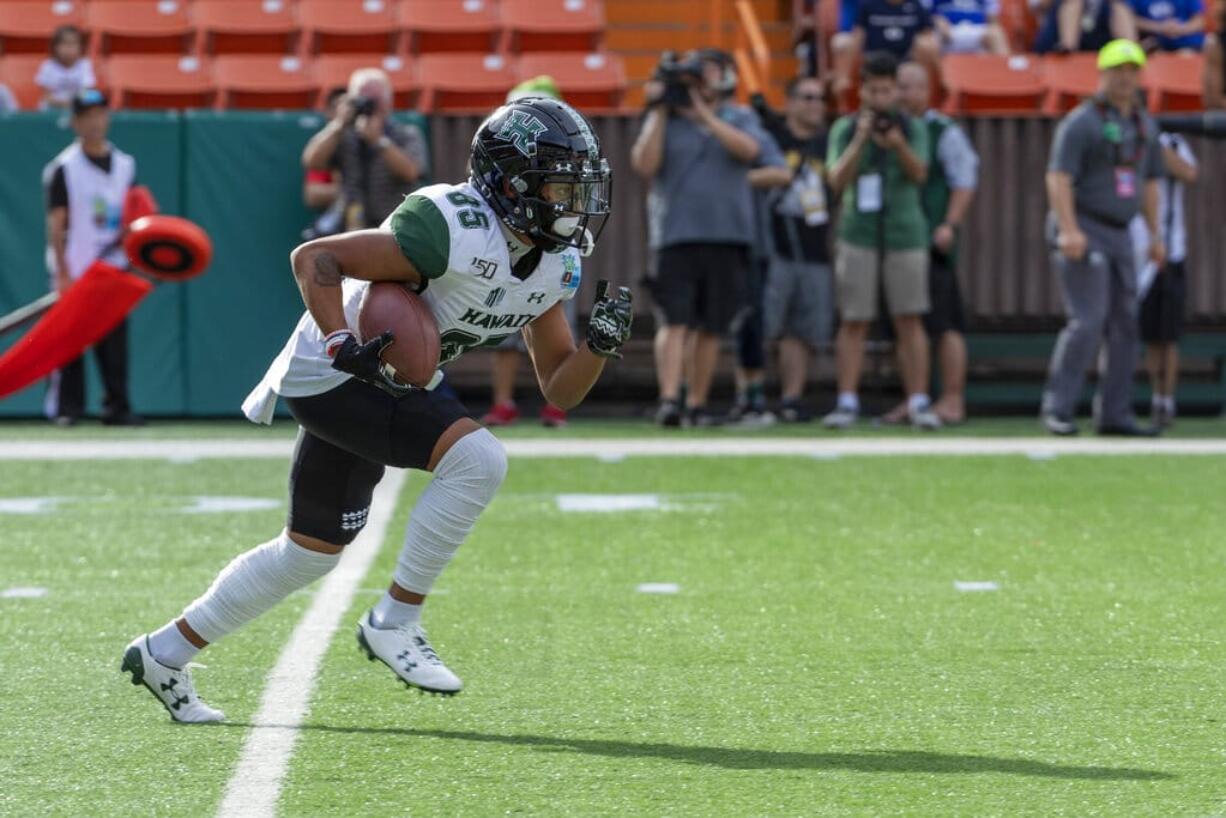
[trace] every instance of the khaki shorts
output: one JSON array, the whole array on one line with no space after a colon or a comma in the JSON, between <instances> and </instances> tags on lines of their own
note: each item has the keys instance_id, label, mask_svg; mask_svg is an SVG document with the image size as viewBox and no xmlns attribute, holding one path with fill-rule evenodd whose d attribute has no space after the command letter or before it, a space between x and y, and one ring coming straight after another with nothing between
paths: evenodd
<instances>
[{"instance_id":1,"label":"khaki shorts","mask_svg":"<svg viewBox=\"0 0 1226 818\"><path fill-rule=\"evenodd\" d=\"M879 284L878 251L874 248L866 248L839 241L837 245L835 271L837 304L843 321L872 321L877 315ZM923 315L929 311L930 301L928 282L929 252L927 247L913 250L896 250L886 251L882 268L887 308L891 316Z\"/></svg>"}]
</instances>

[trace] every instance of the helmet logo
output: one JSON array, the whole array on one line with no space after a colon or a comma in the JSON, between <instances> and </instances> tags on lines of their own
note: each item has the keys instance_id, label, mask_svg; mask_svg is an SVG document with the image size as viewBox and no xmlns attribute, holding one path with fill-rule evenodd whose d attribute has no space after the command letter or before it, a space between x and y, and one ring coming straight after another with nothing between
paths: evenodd
<instances>
[{"instance_id":1,"label":"helmet logo","mask_svg":"<svg viewBox=\"0 0 1226 818\"><path fill-rule=\"evenodd\" d=\"M547 130L547 126L536 117L523 111L513 110L504 122L494 137L499 140L509 142L522 154L527 157L534 157L537 152L537 137Z\"/></svg>"}]
</instances>

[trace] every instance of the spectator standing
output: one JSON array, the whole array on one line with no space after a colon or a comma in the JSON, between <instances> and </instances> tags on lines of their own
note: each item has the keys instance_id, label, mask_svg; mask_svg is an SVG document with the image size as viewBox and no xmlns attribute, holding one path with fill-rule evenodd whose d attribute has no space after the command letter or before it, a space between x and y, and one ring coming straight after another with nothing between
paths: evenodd
<instances>
[{"instance_id":1,"label":"spectator standing","mask_svg":"<svg viewBox=\"0 0 1226 818\"><path fill-rule=\"evenodd\" d=\"M345 207L344 229L352 230L378 227L430 170L425 140L418 127L391 121L393 94L388 76L378 68L356 70L351 77L347 95L338 103L336 115L304 148L303 163L308 170L334 170L340 173L341 196Z\"/></svg>"},{"instance_id":2,"label":"spectator standing","mask_svg":"<svg viewBox=\"0 0 1226 818\"><path fill-rule=\"evenodd\" d=\"M832 39L835 97L841 100L852 85L852 73L857 58L863 54L884 52L893 55L897 61L915 59L935 72L939 72L940 44L935 32L928 4L922 0L858 0L853 28L848 32L841 32Z\"/></svg>"},{"instance_id":3,"label":"spectator standing","mask_svg":"<svg viewBox=\"0 0 1226 818\"><path fill-rule=\"evenodd\" d=\"M764 99L758 107L764 125L781 149L788 166L785 183L773 189L766 200L768 265L763 303L764 334L768 341L776 342L781 386L781 401L777 417L786 422L808 422L813 414L803 401L809 357L830 340L833 327L834 302L828 229L830 219L826 181L827 134L825 120L823 83L814 77L797 77L788 83L785 115L781 117L766 109ZM756 169L750 173L754 183L778 171L773 169Z\"/></svg>"},{"instance_id":4,"label":"spectator standing","mask_svg":"<svg viewBox=\"0 0 1226 818\"><path fill-rule=\"evenodd\" d=\"M1031 0L1031 8L1042 20L1034 48L1037 53L1097 51L1113 39L1137 39L1136 21L1132 9L1125 0Z\"/></svg>"},{"instance_id":5,"label":"spectator standing","mask_svg":"<svg viewBox=\"0 0 1226 818\"><path fill-rule=\"evenodd\" d=\"M515 333L504 340L493 350L491 367L492 401L491 409L481 419L482 424L488 426L506 426L518 421L520 414L514 399L514 388L520 361L526 350L521 332ZM524 81L510 90L506 98L507 103L529 97L543 97L562 100L555 80L547 75L541 75ZM557 428L565 425L567 421L566 411L546 401L539 415L540 422L546 427ZM568 321L573 328L575 322L575 299L568 299L561 302Z\"/></svg>"},{"instance_id":6,"label":"spectator standing","mask_svg":"<svg viewBox=\"0 0 1226 818\"><path fill-rule=\"evenodd\" d=\"M754 240L754 202L748 174L752 165L782 165L782 157L770 154L774 145L751 110L721 99L722 92L736 83L730 59L720 52L708 51L687 55L677 70L667 70L668 82L655 82L649 90L649 107L631 153L632 168L652 184L648 201L649 243L655 254L656 276L651 290L663 320L656 339L657 374L661 399L656 421L667 426L690 425L710 425L717 421L706 405L722 338L744 306L750 246ZM680 406L683 371L686 379L685 407Z\"/></svg>"},{"instance_id":7,"label":"spectator standing","mask_svg":"<svg viewBox=\"0 0 1226 818\"><path fill-rule=\"evenodd\" d=\"M81 30L70 24L58 28L53 32L50 44L50 57L42 62L35 77L35 82L44 92L41 108L70 108L77 92L95 87L97 83L90 60L83 56L84 36Z\"/></svg>"},{"instance_id":8,"label":"spectator standing","mask_svg":"<svg viewBox=\"0 0 1226 818\"><path fill-rule=\"evenodd\" d=\"M47 262L54 289L63 293L98 259L119 267L127 267L127 260L120 244L122 212L126 195L136 181L135 159L112 145L107 139L109 120L106 96L93 88L77 93L72 102L71 124L78 138L46 166L43 176L47 205ZM127 324L126 319L93 347L105 389L102 422L109 425L143 425L143 419L132 413L128 399L127 346ZM83 355L51 375L44 406L45 414L59 426L72 426L84 415L86 398L84 359Z\"/></svg>"},{"instance_id":9,"label":"spectator standing","mask_svg":"<svg viewBox=\"0 0 1226 818\"><path fill-rule=\"evenodd\" d=\"M1204 97L1205 107L1211 109L1226 109L1226 45L1223 40L1226 36L1226 0L1215 0L1214 13L1216 20L1215 32L1207 35L1204 47Z\"/></svg>"},{"instance_id":10,"label":"spectator standing","mask_svg":"<svg viewBox=\"0 0 1226 818\"><path fill-rule=\"evenodd\" d=\"M1139 74L1147 59L1139 44L1128 40L1114 40L1099 52L1100 91L1061 120L1054 137L1046 180L1050 203L1049 232L1055 235L1055 263L1062 287L1068 321L1053 350L1041 411L1043 425L1054 435L1077 434L1073 418L1088 368L1105 339L1095 411L1098 433L1133 436L1153 433L1137 426L1131 405L1137 350L1137 277L1128 223L1141 211L1151 238L1149 258L1161 267L1166 254L1158 223L1159 178L1164 174L1156 124L1138 104Z\"/></svg>"},{"instance_id":11,"label":"spectator standing","mask_svg":"<svg viewBox=\"0 0 1226 818\"><path fill-rule=\"evenodd\" d=\"M1147 50L1178 51L1200 51L1204 45L1205 31L1205 20L1203 0L1133 0L1133 10L1136 17L1136 24L1142 44Z\"/></svg>"},{"instance_id":12,"label":"spectator standing","mask_svg":"<svg viewBox=\"0 0 1226 818\"><path fill-rule=\"evenodd\" d=\"M978 53L1007 54L1009 50L1008 41L1003 28L999 22L1000 0L935 0L932 7L932 15L935 28L944 52L970 54Z\"/></svg>"},{"instance_id":13,"label":"spectator standing","mask_svg":"<svg viewBox=\"0 0 1226 818\"><path fill-rule=\"evenodd\" d=\"M911 423L923 428L936 428L940 425L928 398L929 352L922 316L929 310L928 280L929 234L921 202L921 188L927 177L928 136L923 122L898 111L897 61L890 53L869 53L862 68L861 110L838 120L831 129L827 163L829 184L834 194L842 197L835 262L836 297L841 321L836 340L838 395L836 407L822 422L829 428L848 428L856 421L860 408L858 394L866 337L877 312L879 288L883 288L897 339L901 372Z\"/></svg>"},{"instance_id":14,"label":"spectator standing","mask_svg":"<svg viewBox=\"0 0 1226 818\"><path fill-rule=\"evenodd\" d=\"M899 81L904 110L927 126L930 153L926 158L928 174L922 193L923 206L930 237L929 284L930 310L924 320L926 332L936 348L941 384L941 395L933 405L933 411L944 424L957 424L965 419L965 390L967 363L965 312L956 271L960 228L973 200L978 183L979 158L962 128L947 116L928 107L931 98L928 72L915 62L900 66ZM904 403L887 415L887 419L899 421L905 418L907 408Z\"/></svg>"},{"instance_id":15,"label":"spectator standing","mask_svg":"<svg viewBox=\"0 0 1226 818\"><path fill-rule=\"evenodd\" d=\"M1171 426L1177 413L1175 398L1179 363L1178 343L1183 333L1186 304L1186 286L1185 263L1188 241L1185 205L1185 187L1196 182L1198 171L1196 157L1182 135L1164 133L1159 136L1164 174L1158 189L1158 222L1167 257L1160 271L1151 265L1143 267L1140 282L1143 294L1139 325L1141 340L1146 346L1145 358L1152 391L1151 418L1155 429L1165 429ZM1137 263L1143 265L1148 253L1148 235L1143 217L1136 216L1131 225Z\"/></svg>"}]
</instances>

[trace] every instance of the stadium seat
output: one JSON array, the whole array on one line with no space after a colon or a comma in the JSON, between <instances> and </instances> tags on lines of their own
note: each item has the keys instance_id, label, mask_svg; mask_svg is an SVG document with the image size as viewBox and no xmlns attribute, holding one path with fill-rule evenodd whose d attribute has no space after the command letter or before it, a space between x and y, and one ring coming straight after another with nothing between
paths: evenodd
<instances>
[{"instance_id":1,"label":"stadium seat","mask_svg":"<svg viewBox=\"0 0 1226 818\"><path fill-rule=\"evenodd\" d=\"M1203 78L1204 62L1201 54L1157 53L1149 58L1142 76L1142 83L1148 91L1150 108L1155 111L1198 111L1204 108L1204 94Z\"/></svg>"},{"instance_id":2,"label":"stadium seat","mask_svg":"<svg viewBox=\"0 0 1226 818\"><path fill-rule=\"evenodd\" d=\"M7 0L0 3L0 54L37 54L45 56L48 52L50 37L54 30L62 25L72 24L82 26L84 21L84 3L71 0Z\"/></svg>"},{"instance_id":3,"label":"stadium seat","mask_svg":"<svg viewBox=\"0 0 1226 818\"><path fill-rule=\"evenodd\" d=\"M544 74L553 77L566 101L586 111L596 109L610 110L620 108L623 102L626 83L626 74L621 58L615 54L597 52L585 54L541 53L525 54L520 57L517 68L518 81Z\"/></svg>"},{"instance_id":4,"label":"stadium seat","mask_svg":"<svg viewBox=\"0 0 1226 818\"><path fill-rule=\"evenodd\" d=\"M303 0L299 5L299 19L304 33L306 53L391 53L398 47L399 35L392 0Z\"/></svg>"},{"instance_id":5,"label":"stadium seat","mask_svg":"<svg viewBox=\"0 0 1226 818\"><path fill-rule=\"evenodd\" d=\"M942 59L942 74L948 94L943 110L950 114L1006 115L1035 114L1039 112L1047 91L1044 84L1039 61L1032 57L1021 56L967 55L948 55Z\"/></svg>"},{"instance_id":6,"label":"stadium seat","mask_svg":"<svg viewBox=\"0 0 1226 818\"><path fill-rule=\"evenodd\" d=\"M376 54L365 55L357 54L333 54L316 56L314 63L314 77L320 89L319 107L322 107L327 95L336 88L346 88L352 73L359 68L378 67L385 71L391 81L397 108L405 109L414 107L417 85L409 60L400 56Z\"/></svg>"},{"instance_id":7,"label":"stadium seat","mask_svg":"<svg viewBox=\"0 0 1226 818\"><path fill-rule=\"evenodd\" d=\"M260 53L283 54L296 52L299 48L300 30L293 3L286 0L196 0L193 9L193 19L196 30L196 53L201 54Z\"/></svg>"},{"instance_id":8,"label":"stadium seat","mask_svg":"<svg viewBox=\"0 0 1226 818\"><path fill-rule=\"evenodd\" d=\"M590 52L599 50L605 25L603 5L597 0L501 0L501 17L503 33L501 52L506 53L525 53L539 51Z\"/></svg>"},{"instance_id":9,"label":"stadium seat","mask_svg":"<svg viewBox=\"0 0 1226 818\"><path fill-rule=\"evenodd\" d=\"M117 55L108 59L103 66L111 92L111 105L115 108L187 108L212 106L216 99L216 90L213 84L209 62L193 56L159 55Z\"/></svg>"},{"instance_id":10,"label":"stadium seat","mask_svg":"<svg viewBox=\"0 0 1226 818\"><path fill-rule=\"evenodd\" d=\"M502 103L508 90L515 85L515 75L510 61L500 55L470 54L426 54L417 59L417 71L421 94L418 107L425 112L444 111L486 111Z\"/></svg>"},{"instance_id":11,"label":"stadium seat","mask_svg":"<svg viewBox=\"0 0 1226 818\"><path fill-rule=\"evenodd\" d=\"M7 85L14 95L23 110L36 109L42 98L43 92L34 82L40 64L46 59L47 54L14 54L6 56L0 55L0 83Z\"/></svg>"},{"instance_id":12,"label":"stadium seat","mask_svg":"<svg viewBox=\"0 0 1226 818\"><path fill-rule=\"evenodd\" d=\"M1042 63L1043 81L1049 91L1043 107L1044 112L1053 115L1060 115L1074 108L1083 99L1097 92L1099 79L1095 53L1076 53L1067 55L1049 56Z\"/></svg>"},{"instance_id":13,"label":"stadium seat","mask_svg":"<svg viewBox=\"0 0 1226 818\"><path fill-rule=\"evenodd\" d=\"M404 0L399 7L398 19L404 33L404 50L409 53L454 52L484 53L493 51L497 43L500 27L496 2L492 0Z\"/></svg>"},{"instance_id":14,"label":"stadium seat","mask_svg":"<svg viewBox=\"0 0 1226 818\"><path fill-rule=\"evenodd\" d=\"M188 15L188 4L182 0L94 0L86 7L86 25L91 30L90 52L93 57L119 53L171 53L184 54L189 50L192 30Z\"/></svg>"},{"instance_id":15,"label":"stadium seat","mask_svg":"<svg viewBox=\"0 0 1226 818\"><path fill-rule=\"evenodd\" d=\"M214 59L214 80L219 91L218 108L231 108L309 109L313 107L318 95L318 87L306 62L298 57L266 55L222 55Z\"/></svg>"}]
</instances>

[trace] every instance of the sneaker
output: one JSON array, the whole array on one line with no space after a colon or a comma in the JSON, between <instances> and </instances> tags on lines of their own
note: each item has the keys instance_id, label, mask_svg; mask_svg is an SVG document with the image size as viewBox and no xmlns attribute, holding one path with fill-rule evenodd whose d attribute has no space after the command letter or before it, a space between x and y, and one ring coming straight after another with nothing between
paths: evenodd
<instances>
[{"instance_id":1,"label":"sneaker","mask_svg":"<svg viewBox=\"0 0 1226 818\"><path fill-rule=\"evenodd\" d=\"M787 400L782 403L777 416L779 420L785 423L807 423L813 420L813 412L799 400Z\"/></svg>"},{"instance_id":2,"label":"sneaker","mask_svg":"<svg viewBox=\"0 0 1226 818\"><path fill-rule=\"evenodd\" d=\"M683 420L683 425L690 428L708 428L723 425L723 419L712 413L704 406L700 407L688 407L685 412Z\"/></svg>"},{"instance_id":3,"label":"sneaker","mask_svg":"<svg viewBox=\"0 0 1226 818\"><path fill-rule=\"evenodd\" d=\"M488 427L505 426L510 425L517 421L520 414L515 404L510 402L495 404L481 419L481 424Z\"/></svg>"},{"instance_id":4,"label":"sneaker","mask_svg":"<svg viewBox=\"0 0 1226 818\"><path fill-rule=\"evenodd\" d=\"M826 429L844 430L849 428L854 425L858 417L858 412L842 407L836 407L836 409L826 415L822 420L822 424Z\"/></svg>"},{"instance_id":5,"label":"sneaker","mask_svg":"<svg viewBox=\"0 0 1226 818\"><path fill-rule=\"evenodd\" d=\"M357 629L357 642L370 661L379 660L389 667L407 687L415 687L424 692L449 696L460 692L463 686L461 680L445 665L431 646L423 629L417 624L388 629L377 629L371 623L370 612L359 623Z\"/></svg>"},{"instance_id":6,"label":"sneaker","mask_svg":"<svg viewBox=\"0 0 1226 818\"><path fill-rule=\"evenodd\" d=\"M551 428L559 428L565 426L567 422L567 415L566 411L556 406L547 403L542 409L540 413L540 422L545 426Z\"/></svg>"},{"instance_id":7,"label":"sneaker","mask_svg":"<svg viewBox=\"0 0 1226 818\"><path fill-rule=\"evenodd\" d=\"M54 425L61 428L69 428L74 426L78 423L78 419L76 416L68 415L58 415L53 420Z\"/></svg>"},{"instance_id":8,"label":"sneaker","mask_svg":"<svg viewBox=\"0 0 1226 818\"><path fill-rule=\"evenodd\" d=\"M131 675L132 685L144 685L166 709L174 721L185 723L198 723L217 722L224 719L224 713L203 703L196 694L190 673L191 664L182 669L171 668L155 660L149 651L147 635L142 635L129 644L124 654L120 670Z\"/></svg>"},{"instance_id":9,"label":"sneaker","mask_svg":"<svg viewBox=\"0 0 1226 818\"><path fill-rule=\"evenodd\" d=\"M682 418L682 414L680 405L676 401L661 401L661 402L655 414L655 422L662 427L677 427L681 426Z\"/></svg>"},{"instance_id":10,"label":"sneaker","mask_svg":"<svg viewBox=\"0 0 1226 818\"><path fill-rule=\"evenodd\" d=\"M1041 422L1048 432L1057 436L1072 436L1077 435L1079 430L1071 417L1063 416L1052 413L1044 413L1041 418Z\"/></svg>"},{"instance_id":11,"label":"sneaker","mask_svg":"<svg viewBox=\"0 0 1226 818\"><path fill-rule=\"evenodd\" d=\"M1154 404L1151 411L1151 423L1153 428L1164 431L1169 429L1173 426L1174 420L1174 414L1168 410L1165 406Z\"/></svg>"},{"instance_id":12,"label":"sneaker","mask_svg":"<svg viewBox=\"0 0 1226 818\"><path fill-rule=\"evenodd\" d=\"M942 422L937 414L932 410L930 405L927 405L922 408L908 410L908 420L913 427L927 431L934 431L939 430L942 426Z\"/></svg>"}]
</instances>

